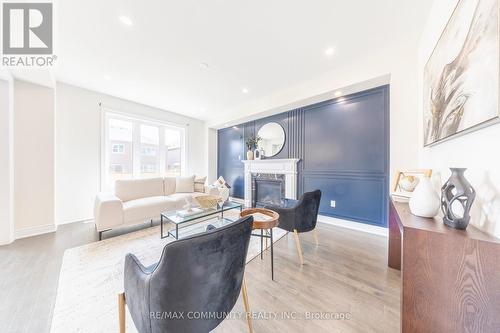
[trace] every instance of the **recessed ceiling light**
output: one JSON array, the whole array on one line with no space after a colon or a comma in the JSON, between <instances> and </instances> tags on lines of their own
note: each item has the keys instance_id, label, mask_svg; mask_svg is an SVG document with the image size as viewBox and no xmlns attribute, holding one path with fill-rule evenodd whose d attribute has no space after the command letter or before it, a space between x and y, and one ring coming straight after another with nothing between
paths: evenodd
<instances>
[{"instance_id":1,"label":"recessed ceiling light","mask_svg":"<svg viewBox=\"0 0 500 333\"><path fill-rule=\"evenodd\" d=\"M345 101L345 98L341 97L337 99L337 102L342 103Z\"/></svg>"},{"instance_id":2,"label":"recessed ceiling light","mask_svg":"<svg viewBox=\"0 0 500 333\"><path fill-rule=\"evenodd\" d=\"M327 48L325 51L325 55L327 56L331 56L333 55L335 51L334 48L330 47L331 48Z\"/></svg>"},{"instance_id":3,"label":"recessed ceiling light","mask_svg":"<svg viewBox=\"0 0 500 333\"><path fill-rule=\"evenodd\" d=\"M334 93L335 97L340 97L342 95L342 91L337 91Z\"/></svg>"},{"instance_id":4,"label":"recessed ceiling light","mask_svg":"<svg viewBox=\"0 0 500 333\"><path fill-rule=\"evenodd\" d=\"M246 88L243 88L242 91L242 93L246 94L250 91Z\"/></svg>"},{"instance_id":5,"label":"recessed ceiling light","mask_svg":"<svg viewBox=\"0 0 500 333\"><path fill-rule=\"evenodd\" d=\"M120 21L124 24L128 26L132 26L133 25L132 21L129 17L125 16L123 16L123 15L119 17Z\"/></svg>"},{"instance_id":6,"label":"recessed ceiling light","mask_svg":"<svg viewBox=\"0 0 500 333\"><path fill-rule=\"evenodd\" d=\"M109 75L104 75L104 79L107 80L111 80L111 76Z\"/></svg>"},{"instance_id":7,"label":"recessed ceiling light","mask_svg":"<svg viewBox=\"0 0 500 333\"><path fill-rule=\"evenodd\" d=\"M208 69L209 67L209 65L207 63L203 62L201 64L200 62L200 67L203 69Z\"/></svg>"}]
</instances>

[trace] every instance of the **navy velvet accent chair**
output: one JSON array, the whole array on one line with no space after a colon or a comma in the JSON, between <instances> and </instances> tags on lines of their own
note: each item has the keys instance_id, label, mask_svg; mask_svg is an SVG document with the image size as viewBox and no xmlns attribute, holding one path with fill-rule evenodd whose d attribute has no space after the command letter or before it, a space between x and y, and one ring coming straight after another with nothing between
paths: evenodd
<instances>
[{"instance_id":1,"label":"navy velvet accent chair","mask_svg":"<svg viewBox=\"0 0 500 333\"><path fill-rule=\"evenodd\" d=\"M318 244L318 238L315 230L321 197L321 190L316 190L314 191L304 193L299 200L283 199L281 205L266 205L265 208L275 211L280 215L278 227L290 232L294 233L299 259L301 264L304 264L302 250L298 233L313 231L316 244Z\"/></svg>"},{"instance_id":2,"label":"navy velvet accent chair","mask_svg":"<svg viewBox=\"0 0 500 333\"><path fill-rule=\"evenodd\" d=\"M253 217L249 216L225 226L167 244L164 248L159 262L149 267L143 266L133 254L127 254L125 261L124 282L124 293L118 296L119 308L120 331L125 332L125 304L127 305L135 326L140 333L203 333L211 331L221 323L233 308L241 290L250 332L252 332L244 274L247 253L252 229Z\"/></svg>"}]
</instances>

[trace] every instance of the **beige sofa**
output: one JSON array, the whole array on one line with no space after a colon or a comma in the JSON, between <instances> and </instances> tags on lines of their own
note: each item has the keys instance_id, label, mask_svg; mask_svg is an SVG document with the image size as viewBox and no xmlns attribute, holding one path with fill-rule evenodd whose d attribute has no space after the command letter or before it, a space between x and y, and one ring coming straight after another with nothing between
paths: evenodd
<instances>
[{"instance_id":1,"label":"beige sofa","mask_svg":"<svg viewBox=\"0 0 500 333\"><path fill-rule=\"evenodd\" d=\"M185 198L206 195L202 192L190 192L184 192L180 193L176 191L176 177L167 177L165 178L160 178L133 180L118 180L115 184L115 193L111 194L101 193L96 196L94 211L96 229L99 233L99 239L101 239L102 232L123 226L137 224L155 219L159 219L161 213L166 211L180 209L186 204Z\"/></svg>"}]
</instances>

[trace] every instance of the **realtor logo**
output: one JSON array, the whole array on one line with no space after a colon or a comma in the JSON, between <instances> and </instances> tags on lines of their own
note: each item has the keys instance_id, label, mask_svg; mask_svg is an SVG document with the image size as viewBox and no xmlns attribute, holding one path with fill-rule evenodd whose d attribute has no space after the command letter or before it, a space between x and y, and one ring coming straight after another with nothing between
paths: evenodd
<instances>
[{"instance_id":1,"label":"realtor logo","mask_svg":"<svg viewBox=\"0 0 500 333\"><path fill-rule=\"evenodd\" d=\"M8 2L3 4L2 9L2 40L3 52L1 64L7 67L52 67L58 57L53 54L53 5L51 2L31 3L20 3Z\"/></svg>"},{"instance_id":2,"label":"realtor logo","mask_svg":"<svg viewBox=\"0 0 500 333\"><path fill-rule=\"evenodd\" d=\"M3 3L3 54L52 54L53 50L53 7L52 3Z\"/></svg>"}]
</instances>

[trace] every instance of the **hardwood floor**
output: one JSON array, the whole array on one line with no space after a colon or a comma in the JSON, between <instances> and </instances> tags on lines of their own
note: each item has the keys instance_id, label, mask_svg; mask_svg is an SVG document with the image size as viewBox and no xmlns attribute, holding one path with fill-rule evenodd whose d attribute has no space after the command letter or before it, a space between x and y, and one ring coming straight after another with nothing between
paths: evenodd
<instances>
[{"instance_id":1,"label":"hardwood floor","mask_svg":"<svg viewBox=\"0 0 500 333\"><path fill-rule=\"evenodd\" d=\"M322 224L318 224L318 247L312 233L300 234L305 265L299 265L293 234L289 234L275 244L275 281L271 281L270 270L270 254L267 250L262 261L258 256L247 265L246 274L249 301L254 317L254 332L399 332L400 277L398 271L387 268L387 238ZM0 246L0 332L48 332L56 295L60 265L65 249L96 241L97 237L92 223L77 223L60 226L56 233L19 240L9 246ZM245 318L225 320L215 331L220 332L248 332L248 327ZM233 310L236 314L244 312L241 296ZM109 237L141 227L107 233L104 237ZM307 315L323 316L323 319L305 319ZM342 320L330 319L343 314L350 317Z\"/></svg>"}]
</instances>

